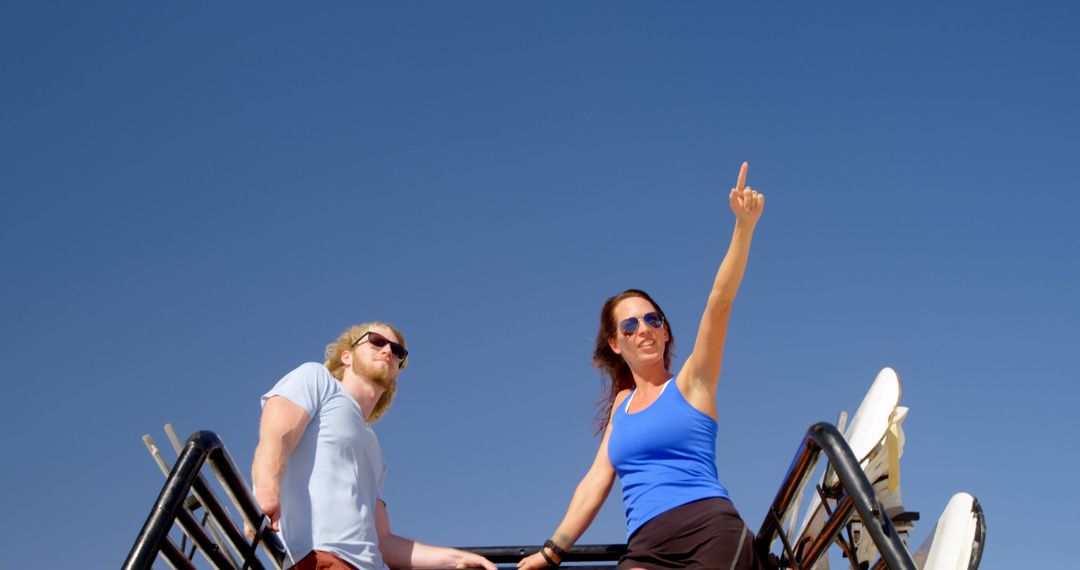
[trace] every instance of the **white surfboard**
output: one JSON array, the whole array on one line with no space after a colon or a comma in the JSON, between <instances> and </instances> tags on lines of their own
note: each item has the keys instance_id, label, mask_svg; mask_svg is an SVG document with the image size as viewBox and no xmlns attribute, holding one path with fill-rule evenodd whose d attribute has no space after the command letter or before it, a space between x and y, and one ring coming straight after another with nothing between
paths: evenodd
<instances>
[{"instance_id":1,"label":"white surfboard","mask_svg":"<svg viewBox=\"0 0 1080 570\"><path fill-rule=\"evenodd\" d=\"M900 379L893 369L886 367L880 371L849 424L844 436L855 457L861 462L865 462L871 454L879 449L891 422L891 416L899 404L901 393ZM830 484L835 484L835 474Z\"/></svg>"},{"instance_id":2,"label":"white surfboard","mask_svg":"<svg viewBox=\"0 0 1080 570\"><path fill-rule=\"evenodd\" d=\"M899 378L893 369L886 367L879 372L872 385L844 432L845 439L864 470L871 468L871 483L880 478L883 464L884 473L888 474L887 485L893 491L896 504L882 506L903 509L899 503L898 474L898 458L903 445L903 436L899 426L906 416L907 408L898 408L901 391ZM827 516L819 494L813 492L806 511L807 515L801 525L795 545L796 552L818 536ZM822 487L835 487L839 482L835 473L827 469L822 478ZM823 557L813 568L817 570L828 570L827 557ZM836 504L829 504L830 511Z\"/></svg>"},{"instance_id":3,"label":"white surfboard","mask_svg":"<svg viewBox=\"0 0 1080 570\"><path fill-rule=\"evenodd\" d=\"M920 570L974 570L978 568L985 543L985 521L981 507L976 498L967 493L957 493L952 497L931 533L912 558Z\"/></svg>"}]
</instances>

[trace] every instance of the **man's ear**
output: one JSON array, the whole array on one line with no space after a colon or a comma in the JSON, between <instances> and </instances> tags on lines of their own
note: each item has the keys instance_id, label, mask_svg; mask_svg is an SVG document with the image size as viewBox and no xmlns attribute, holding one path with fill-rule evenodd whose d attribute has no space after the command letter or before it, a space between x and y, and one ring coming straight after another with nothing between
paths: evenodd
<instances>
[{"instance_id":1,"label":"man's ear","mask_svg":"<svg viewBox=\"0 0 1080 570\"><path fill-rule=\"evenodd\" d=\"M351 367L351 361L353 357L352 351L350 348L349 350L343 351L340 357L341 362L347 367Z\"/></svg>"}]
</instances>

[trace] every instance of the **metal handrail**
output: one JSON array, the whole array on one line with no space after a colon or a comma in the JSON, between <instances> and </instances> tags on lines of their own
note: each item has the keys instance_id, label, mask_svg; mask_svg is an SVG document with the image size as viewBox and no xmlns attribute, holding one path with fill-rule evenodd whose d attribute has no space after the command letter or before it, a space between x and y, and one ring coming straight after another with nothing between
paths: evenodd
<instances>
[{"instance_id":1,"label":"metal handrail","mask_svg":"<svg viewBox=\"0 0 1080 570\"><path fill-rule=\"evenodd\" d=\"M561 562L569 564L588 562L610 562L610 564L582 566L576 565L572 567L576 570L599 569L607 569L614 568L616 563L627 550L627 544L596 544L592 545L576 545L562 556ZM530 545L528 546L494 546L472 547L464 546L455 548L475 553L486 558L496 564L515 564L523 558L532 555L541 549L541 545Z\"/></svg>"},{"instance_id":2,"label":"metal handrail","mask_svg":"<svg viewBox=\"0 0 1080 570\"><path fill-rule=\"evenodd\" d=\"M232 547L244 557L244 567L259 570L264 567L254 553L260 541L278 568L283 564L286 554L285 548L279 536L263 524L264 516L218 434L208 431L199 431L189 437L161 492L139 534L122 568L126 570L149 570L160 551L172 560L175 556L175 546L169 543L167 534L179 516L185 528L192 521L185 515L190 513L184 503L192 490L200 503L223 528ZM254 542L248 542L241 531L237 528L200 474L201 467L207 461L249 526L260 530ZM220 567L229 562L220 555L219 546L200 536L196 543L216 567Z\"/></svg>"},{"instance_id":3,"label":"metal handrail","mask_svg":"<svg viewBox=\"0 0 1080 570\"><path fill-rule=\"evenodd\" d=\"M843 437L833 425L822 422L810 427L756 536L754 547L760 560L775 567L778 561L770 562L772 541L779 535L785 550L784 566L798 570L811 567L821 557L855 511L859 514L864 530L876 545L884 565L891 570L916 570L914 563L875 494L872 486ZM231 545L243 557L243 567L260 570L264 567L254 553L260 542L279 569L287 554L279 535L269 529L264 516L219 436L210 431L199 431L188 439L123 566L124 570L148 570L160 553L173 563L183 556L167 536L174 522L179 522L215 567L234 568L221 554L220 547L198 530L192 531L193 518L185 502L190 492L219 524ZM820 533L797 558L782 528L781 521L816 464L821 453L825 454L844 491ZM563 558L566 563L606 562L610 564L576 566L579 570L612 568L626 550L626 544L578 545ZM201 467L207 461L249 526L258 529L256 540L249 542L237 528L200 474ZM511 564L539 550L541 546L513 546L509 547L462 547L499 564Z\"/></svg>"},{"instance_id":4,"label":"metal handrail","mask_svg":"<svg viewBox=\"0 0 1080 570\"><path fill-rule=\"evenodd\" d=\"M916 570L915 564L878 499L868 478L845 440L836 427L821 421L810 427L792 462L781 486L755 538L754 546L760 560L769 563L771 557L770 550L773 540L779 535L784 545L786 566L797 570L812 567L825 552L852 514L852 506L859 516L864 530L874 542L884 564L891 570ZM806 480L812 473L819 456L823 451L831 468L836 474L845 493L824 525L823 530L807 548L802 559L797 559L789 539L783 531L781 522Z\"/></svg>"}]
</instances>

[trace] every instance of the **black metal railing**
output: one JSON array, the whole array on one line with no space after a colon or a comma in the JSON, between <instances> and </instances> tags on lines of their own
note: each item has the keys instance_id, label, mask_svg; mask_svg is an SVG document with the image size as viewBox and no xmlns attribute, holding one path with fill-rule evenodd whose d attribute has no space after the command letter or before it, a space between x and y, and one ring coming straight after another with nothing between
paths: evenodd
<instances>
[{"instance_id":1,"label":"black metal railing","mask_svg":"<svg viewBox=\"0 0 1080 570\"><path fill-rule=\"evenodd\" d=\"M280 569L285 558L285 548L279 536L268 529L265 519L247 485L220 438L214 432L198 431L188 439L123 566L123 570L142 570L151 568L159 553L176 569L196 568L189 559L167 536L175 521L214 567L224 570L239 569L265 570L265 565L257 556L257 550L261 545L275 567ZM256 530L254 538L249 540L233 521L199 471L207 461L248 526ZM203 507L222 532L227 545L217 544L201 527L192 513L189 504ZM235 560L229 550L230 546L240 559ZM195 500L189 503L189 492Z\"/></svg>"},{"instance_id":2,"label":"black metal railing","mask_svg":"<svg viewBox=\"0 0 1080 570\"><path fill-rule=\"evenodd\" d=\"M813 567L857 512L862 525L862 532L869 534L881 557L877 567L883 566L891 570L916 570L916 566L891 521L882 507L864 471L840 432L831 424L820 422L810 427L758 532L754 544L759 558L769 567L799 570ZM835 500L835 506L829 510L820 532L807 544L793 545L792 540L784 531L782 523L788 510L812 473L822 451L829 461L829 469L834 471L839 480L839 487L833 497L828 496L830 490L818 488L823 497L822 503L827 505L829 497ZM770 553L772 543L778 537L782 544L782 555L778 557ZM854 554L851 542L840 542L850 560Z\"/></svg>"},{"instance_id":3,"label":"black metal railing","mask_svg":"<svg viewBox=\"0 0 1080 570\"><path fill-rule=\"evenodd\" d=\"M287 555L280 536L270 530L246 483L219 437L211 431L199 431L188 439L123 566L124 570L148 570L160 554L174 569L195 569L191 559L167 537L174 522L214 567L224 570L241 569L266 570L256 552L261 546L275 568L280 569ZM882 558L874 567L895 570L916 570L911 557L881 505L870 483L843 437L835 427L827 423L817 423L810 427L756 536L754 547L758 557L767 567L800 570L813 567L857 512L863 531L870 536ZM814 469L822 452L840 482L836 489L817 489L826 505L834 503L819 533L808 542L796 546L782 528L784 517ZM626 544L578 545L564 557L564 562L579 570L607 570L613 568L626 549ZM207 461L248 526L257 530L254 538L249 540L214 495L200 471ZM521 558L539 551L540 545L503 547L461 547L502 565L516 564ZM205 509L218 530L212 533L228 545L217 544L192 514L192 507ZM776 537L783 543L780 557L769 552ZM849 558L853 555L851 546L839 541Z\"/></svg>"},{"instance_id":4,"label":"black metal railing","mask_svg":"<svg viewBox=\"0 0 1080 570\"><path fill-rule=\"evenodd\" d=\"M562 563L570 566L575 570L606 570L615 568L617 561L626 551L626 544L609 544L607 545L576 545L562 557ZM541 545L530 546L472 547L458 547L459 549L468 551L481 555L497 565L514 565L523 558L540 551ZM586 564L588 563L602 563L600 564Z\"/></svg>"}]
</instances>

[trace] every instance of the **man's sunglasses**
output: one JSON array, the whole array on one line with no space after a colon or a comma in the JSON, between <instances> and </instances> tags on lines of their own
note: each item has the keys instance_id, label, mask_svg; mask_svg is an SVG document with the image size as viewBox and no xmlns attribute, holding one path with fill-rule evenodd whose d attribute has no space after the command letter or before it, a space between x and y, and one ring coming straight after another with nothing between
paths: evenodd
<instances>
[{"instance_id":1,"label":"man's sunglasses","mask_svg":"<svg viewBox=\"0 0 1080 570\"><path fill-rule=\"evenodd\" d=\"M639 325L639 320L644 322L649 326L653 328L658 329L662 327L664 323L664 318L657 312L650 312L640 318L636 317L630 317L619 322L619 329L624 335L629 336L635 333Z\"/></svg>"},{"instance_id":2,"label":"man's sunglasses","mask_svg":"<svg viewBox=\"0 0 1080 570\"><path fill-rule=\"evenodd\" d=\"M353 348L358 345L367 337L369 343L377 349L381 349L389 344L392 355L400 361L404 361L408 355L408 351L405 347L398 343L391 341L379 333L372 331L368 331L361 335L351 346Z\"/></svg>"}]
</instances>

